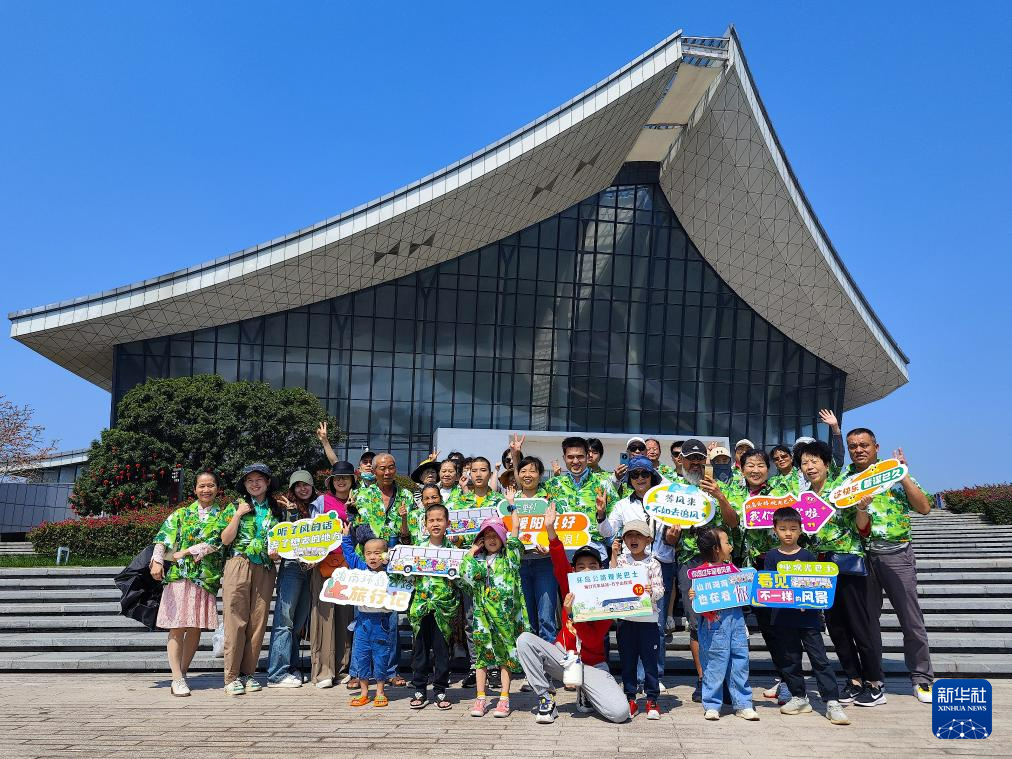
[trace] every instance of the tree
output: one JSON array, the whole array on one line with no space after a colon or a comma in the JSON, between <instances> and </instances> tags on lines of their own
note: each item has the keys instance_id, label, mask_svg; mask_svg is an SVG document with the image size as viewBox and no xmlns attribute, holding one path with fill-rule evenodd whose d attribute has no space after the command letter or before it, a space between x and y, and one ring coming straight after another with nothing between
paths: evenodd
<instances>
[{"instance_id":1,"label":"tree","mask_svg":"<svg viewBox=\"0 0 1012 759\"><path fill-rule=\"evenodd\" d=\"M34 410L28 406L18 406L0 394L0 477L14 476L31 477L37 476L39 462L57 451L54 443L44 444L44 426L33 423Z\"/></svg>"},{"instance_id":2,"label":"tree","mask_svg":"<svg viewBox=\"0 0 1012 759\"><path fill-rule=\"evenodd\" d=\"M130 390L117 406L117 428L104 432L101 439L93 442L89 457L89 473L75 484L74 507L81 514L112 512L153 502L165 502L174 490L170 477L175 464L186 469L191 480L195 472L208 469L217 472L231 488L240 470L248 464L260 461L268 464L281 479L297 468L317 469L327 464L314 433L321 420L338 429L316 397L299 388L275 389L263 382L227 382L215 374L201 376L150 380ZM121 477L147 467L147 479L141 482ZM97 462L106 473L90 474Z\"/></svg>"}]
</instances>

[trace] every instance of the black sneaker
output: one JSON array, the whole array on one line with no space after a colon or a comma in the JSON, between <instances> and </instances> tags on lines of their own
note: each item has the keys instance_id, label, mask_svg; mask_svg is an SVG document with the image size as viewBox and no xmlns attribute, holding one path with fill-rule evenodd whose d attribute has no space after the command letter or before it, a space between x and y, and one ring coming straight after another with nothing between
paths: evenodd
<instances>
[{"instance_id":1,"label":"black sneaker","mask_svg":"<svg viewBox=\"0 0 1012 759\"><path fill-rule=\"evenodd\" d=\"M863 707L872 707L887 704L887 699L883 687L873 685L866 683L864 687L854 700L853 705Z\"/></svg>"},{"instance_id":2,"label":"black sneaker","mask_svg":"<svg viewBox=\"0 0 1012 759\"><path fill-rule=\"evenodd\" d=\"M696 680L696 685L691 697L691 700L696 703L702 703L702 679L700 678Z\"/></svg>"},{"instance_id":3,"label":"black sneaker","mask_svg":"<svg viewBox=\"0 0 1012 759\"><path fill-rule=\"evenodd\" d=\"M554 722L558 715L556 705L553 699L546 697L540 697L538 707L536 713L536 723L549 724Z\"/></svg>"},{"instance_id":4,"label":"black sneaker","mask_svg":"<svg viewBox=\"0 0 1012 759\"><path fill-rule=\"evenodd\" d=\"M852 682L848 681L841 691L839 700L841 704L846 705L853 704L858 695L862 693L863 689L863 685L856 685Z\"/></svg>"},{"instance_id":5,"label":"black sneaker","mask_svg":"<svg viewBox=\"0 0 1012 759\"><path fill-rule=\"evenodd\" d=\"M461 687L467 689L471 689L476 687L476 674L474 670L470 670L461 683Z\"/></svg>"},{"instance_id":6,"label":"black sneaker","mask_svg":"<svg viewBox=\"0 0 1012 759\"><path fill-rule=\"evenodd\" d=\"M489 670L487 677L487 688L492 692L498 693L501 689L502 685L501 680L501 673L497 670Z\"/></svg>"}]
</instances>

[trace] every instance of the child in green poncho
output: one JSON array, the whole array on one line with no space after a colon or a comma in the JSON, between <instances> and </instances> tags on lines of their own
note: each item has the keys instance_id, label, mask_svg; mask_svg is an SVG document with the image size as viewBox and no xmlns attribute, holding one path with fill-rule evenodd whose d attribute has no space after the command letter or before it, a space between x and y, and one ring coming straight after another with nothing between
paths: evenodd
<instances>
[{"instance_id":1,"label":"child in green poncho","mask_svg":"<svg viewBox=\"0 0 1012 759\"><path fill-rule=\"evenodd\" d=\"M489 666L501 669L502 686L500 696L494 712L494 717L507 717L510 712L509 693L510 673L521 669L517 656L516 640L529 626L521 588L520 569L523 545L519 539L519 519L513 519L511 532L508 539L503 519L491 516L483 522L473 545L460 567L465 589L474 599L474 635L476 652L477 697L471 712L472 716L480 717L487 713L489 705L485 690Z\"/></svg>"},{"instance_id":2,"label":"child in green poncho","mask_svg":"<svg viewBox=\"0 0 1012 759\"><path fill-rule=\"evenodd\" d=\"M446 578L419 574L415 579L415 588L408 613L414 636L412 659L412 684L415 690L409 705L412 709L423 709L427 704L427 677L432 670L436 706L441 709L448 709L452 706L447 697L450 671L450 645L453 621L460 605L460 595L453 582ZM425 527L429 537L421 545L439 548L445 545L445 535L449 520L449 512L443 504L438 485L432 484L424 487L421 492L421 502L425 517Z\"/></svg>"}]
</instances>

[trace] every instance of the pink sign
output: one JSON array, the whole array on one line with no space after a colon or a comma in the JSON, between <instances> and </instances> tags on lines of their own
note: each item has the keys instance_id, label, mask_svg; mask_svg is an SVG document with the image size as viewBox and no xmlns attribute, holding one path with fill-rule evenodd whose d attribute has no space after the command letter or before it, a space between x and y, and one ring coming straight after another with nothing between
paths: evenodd
<instances>
[{"instance_id":1,"label":"pink sign","mask_svg":"<svg viewBox=\"0 0 1012 759\"><path fill-rule=\"evenodd\" d=\"M804 492L795 507L802 516L802 530L807 534L816 534L832 517L835 512L833 507L817 495L811 492Z\"/></svg>"},{"instance_id":2,"label":"pink sign","mask_svg":"<svg viewBox=\"0 0 1012 759\"><path fill-rule=\"evenodd\" d=\"M726 564L703 567L692 568L687 571L689 579L693 579L718 576L738 573L740 570L732 564Z\"/></svg>"},{"instance_id":3,"label":"pink sign","mask_svg":"<svg viewBox=\"0 0 1012 759\"><path fill-rule=\"evenodd\" d=\"M744 526L748 529L773 529L773 515L777 509L784 507L795 507L796 499L790 495L782 496L752 496L743 503L744 519Z\"/></svg>"}]
</instances>

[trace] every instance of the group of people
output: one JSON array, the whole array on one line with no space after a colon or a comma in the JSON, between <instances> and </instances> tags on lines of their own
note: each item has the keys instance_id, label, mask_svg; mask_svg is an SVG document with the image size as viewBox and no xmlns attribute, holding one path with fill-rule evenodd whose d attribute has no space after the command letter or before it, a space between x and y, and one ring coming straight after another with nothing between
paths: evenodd
<instances>
[{"instance_id":1,"label":"group of people","mask_svg":"<svg viewBox=\"0 0 1012 759\"><path fill-rule=\"evenodd\" d=\"M763 693L789 715L812 712L802 670L802 652L808 654L828 720L849 725L845 707L885 704L880 619L884 593L898 616L915 697L929 704L933 677L910 540L910 510L928 513L930 498L910 475L851 508L837 509L816 535L803 535L801 514L792 507L776 510L773 530L744 529L744 502L751 497L815 493L825 500L836 485L880 460L874 432L858 427L843 437L835 415L823 412L833 436L830 444L805 437L767 452L742 439L732 452L691 438L670 444L670 463L663 463L658 439L632 437L615 471L601 469L602 441L573 436L562 441L562 464L523 454L524 436L512 435L499 463L454 452L442 460L436 451L410 473L414 488L399 486L394 456L366 451L356 466L335 456L323 424L318 434L332 468L320 493L309 471L294 471L284 493L265 464L246 466L234 487L241 497L224 507L218 502L223 485L211 471L196 476L195 501L170 515L156 537L151 576L165 583L157 625L169 630L167 649L174 696L190 695L185 678L202 631L217 627L216 598L220 587L224 601L224 693L237 696L262 690L256 672L272 598L275 602L266 678L268 687L298 688L308 681L323 689L342 683L355 692L351 706L387 707L389 687L410 687L409 707L450 709L450 664L456 646L466 649L471 667L460 685L477 690L470 714L509 716L511 681L521 674L539 701L534 718L543 724L557 719L556 681L573 680L577 708L618 724L643 711L648 719L659 719L667 637L686 619L697 680L691 700L701 703L706 720L719 719L722 705L748 721L758 720L749 683L749 620L763 637L778 677ZM771 570L785 559L833 561L839 568L834 604L827 612L739 607L695 615L690 569L725 564ZM456 578L416 574L407 615L413 635L410 683L400 676L399 614L382 608L338 605L319 599L325 580L339 567L384 572L387 552L398 543L467 549ZM616 620L573 621L569 574L630 565L645 569L652 614ZM267 539L274 524L336 511L345 528L341 546L315 565L281 557ZM647 491L666 482L698 487L716 504L714 519L698 528L675 528L653 518L643 506ZM489 507L509 515L517 498L545 498L547 545L525 545L519 538L520 520L489 515L472 536L446 535L453 511ZM589 523L589 545L566 549L555 530L556 516L561 513L584 513ZM823 625L832 640L843 676L842 688L822 642ZM613 628L621 670L621 684L613 678L608 663ZM311 667L307 674L298 667L301 639L309 638Z\"/></svg>"}]
</instances>

